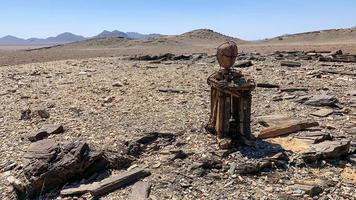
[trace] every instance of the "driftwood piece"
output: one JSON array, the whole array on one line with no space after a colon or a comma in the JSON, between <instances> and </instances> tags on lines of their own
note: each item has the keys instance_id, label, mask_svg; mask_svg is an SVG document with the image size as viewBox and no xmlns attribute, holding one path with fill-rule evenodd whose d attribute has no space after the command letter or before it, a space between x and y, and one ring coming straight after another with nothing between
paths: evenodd
<instances>
[{"instance_id":1,"label":"driftwood piece","mask_svg":"<svg viewBox=\"0 0 356 200\"><path fill-rule=\"evenodd\" d=\"M292 61L288 61L287 60L279 62L281 63L281 66L294 67L300 67L301 65L301 63L300 62Z\"/></svg>"},{"instance_id":2,"label":"driftwood piece","mask_svg":"<svg viewBox=\"0 0 356 200\"><path fill-rule=\"evenodd\" d=\"M297 122L288 122L271 127L265 129L260 132L257 136L257 138L262 139L275 137L284 135L299 131L307 128L317 126L319 125L318 122L299 121Z\"/></svg>"},{"instance_id":3,"label":"driftwood piece","mask_svg":"<svg viewBox=\"0 0 356 200\"><path fill-rule=\"evenodd\" d=\"M321 72L325 73L338 74L343 75L347 75L356 76L356 72L348 71L339 71L335 70L328 69L324 70L321 70Z\"/></svg>"},{"instance_id":4,"label":"driftwood piece","mask_svg":"<svg viewBox=\"0 0 356 200\"><path fill-rule=\"evenodd\" d=\"M131 194L129 199L132 200L148 200L149 195L151 187L151 184L147 182L140 181L136 183L132 186L132 189Z\"/></svg>"},{"instance_id":5,"label":"driftwood piece","mask_svg":"<svg viewBox=\"0 0 356 200\"><path fill-rule=\"evenodd\" d=\"M70 188L62 190L61 193L62 196L74 195L78 195L90 192L92 196L101 196L111 192L130 183L131 183L149 175L150 175L150 171L146 169L138 168L139 169L134 169L130 171L125 172L119 175L114 175L103 180L99 182L97 182L90 184L83 184L76 188Z\"/></svg>"},{"instance_id":6,"label":"driftwood piece","mask_svg":"<svg viewBox=\"0 0 356 200\"><path fill-rule=\"evenodd\" d=\"M168 88L159 88L158 90L159 92L174 93L187 93L190 91L183 89Z\"/></svg>"},{"instance_id":7,"label":"driftwood piece","mask_svg":"<svg viewBox=\"0 0 356 200\"><path fill-rule=\"evenodd\" d=\"M266 88L279 88L279 85L267 83L257 83L256 85L257 87Z\"/></svg>"}]
</instances>

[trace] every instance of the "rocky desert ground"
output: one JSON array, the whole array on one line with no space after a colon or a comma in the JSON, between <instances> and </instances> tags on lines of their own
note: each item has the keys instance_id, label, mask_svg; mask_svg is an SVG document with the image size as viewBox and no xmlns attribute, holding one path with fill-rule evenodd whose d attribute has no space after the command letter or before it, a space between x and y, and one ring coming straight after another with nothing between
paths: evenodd
<instances>
[{"instance_id":1,"label":"rocky desert ground","mask_svg":"<svg viewBox=\"0 0 356 200\"><path fill-rule=\"evenodd\" d=\"M134 195L143 195L147 199L337 199L355 199L356 195L356 77L356 46L353 29L326 32L334 37L324 37L325 32L320 32L322 39L315 40L315 33L255 42L242 41L207 30L199 30L176 36L169 36L141 41L113 38L98 39L53 47L28 50L0 50L1 98L0 129L1 139L0 143L1 199L16 199L23 195L15 190L32 190L39 179L39 199L95 199L92 190L67 195L63 191L142 168L148 171L137 184L131 183L102 195L99 199L137 199ZM206 81L207 77L219 68L214 53L217 46L228 39L238 42L239 52L235 68L253 77L257 86L252 95L252 131L257 137L255 145L249 146L238 143L229 150L219 150L214 136L206 133L204 127L209 117L210 107L210 89ZM87 175L81 170L93 159L104 159L108 163ZM285 134L261 139L261 133L279 133L292 129ZM63 184L47 190L52 179ZM301 128L301 121L312 123L313 127ZM71 174L71 179L62 178Z\"/></svg>"}]
</instances>

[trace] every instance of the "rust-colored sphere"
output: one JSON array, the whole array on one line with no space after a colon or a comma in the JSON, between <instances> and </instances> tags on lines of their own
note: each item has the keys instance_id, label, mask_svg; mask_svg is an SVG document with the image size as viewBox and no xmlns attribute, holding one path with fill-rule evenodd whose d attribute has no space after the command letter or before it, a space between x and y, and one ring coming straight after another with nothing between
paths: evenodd
<instances>
[{"instance_id":1,"label":"rust-colored sphere","mask_svg":"<svg viewBox=\"0 0 356 200\"><path fill-rule=\"evenodd\" d=\"M231 41L224 43L219 46L218 46L217 50L217 54L216 54L218 62L221 67L227 69L231 68L234 64L238 53L238 48L235 42Z\"/></svg>"}]
</instances>

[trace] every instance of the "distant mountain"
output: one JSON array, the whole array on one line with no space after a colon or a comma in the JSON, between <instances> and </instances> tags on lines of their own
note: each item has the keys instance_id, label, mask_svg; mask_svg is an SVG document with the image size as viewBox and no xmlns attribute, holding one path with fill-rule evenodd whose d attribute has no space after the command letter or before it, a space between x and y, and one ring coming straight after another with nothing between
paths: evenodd
<instances>
[{"instance_id":1,"label":"distant mountain","mask_svg":"<svg viewBox=\"0 0 356 200\"><path fill-rule=\"evenodd\" d=\"M128 38L128 35L126 33L116 30L112 31L112 32L105 30L93 38L100 38L115 37L121 37Z\"/></svg>"},{"instance_id":2,"label":"distant mountain","mask_svg":"<svg viewBox=\"0 0 356 200\"><path fill-rule=\"evenodd\" d=\"M44 39L42 38L33 38L25 39L19 38L12 36L9 35L2 38L0 38L0 45L21 45L42 44L62 44L76 42L94 38L112 38L121 37L131 39L142 39L152 37L159 37L163 35L157 34L144 34L133 32L126 32L128 33L122 32L117 30L111 31L104 30L104 31L97 35L93 37L89 37L87 38L80 35L76 35L72 33L68 32L63 33L58 35L54 37L49 37Z\"/></svg>"},{"instance_id":3,"label":"distant mountain","mask_svg":"<svg viewBox=\"0 0 356 200\"><path fill-rule=\"evenodd\" d=\"M143 34L135 32L126 32L126 34L127 34L129 38L134 39L143 39L147 38L160 37L164 35L154 33L152 34Z\"/></svg>"},{"instance_id":4,"label":"distant mountain","mask_svg":"<svg viewBox=\"0 0 356 200\"><path fill-rule=\"evenodd\" d=\"M84 36L77 35L67 32L60 34L55 37L50 37L46 39L48 42L57 43L64 43L80 41L87 39L88 38L82 37Z\"/></svg>"},{"instance_id":5,"label":"distant mountain","mask_svg":"<svg viewBox=\"0 0 356 200\"><path fill-rule=\"evenodd\" d=\"M241 42L242 40L240 39L225 35L218 32L208 29L197 29L195 30L181 34L179 37L186 38L196 39L209 40L219 40L224 41L231 40Z\"/></svg>"},{"instance_id":6,"label":"distant mountain","mask_svg":"<svg viewBox=\"0 0 356 200\"><path fill-rule=\"evenodd\" d=\"M0 44L10 45L11 44L25 44L26 42L26 40L12 36L8 35L7 36L0 38Z\"/></svg>"}]
</instances>

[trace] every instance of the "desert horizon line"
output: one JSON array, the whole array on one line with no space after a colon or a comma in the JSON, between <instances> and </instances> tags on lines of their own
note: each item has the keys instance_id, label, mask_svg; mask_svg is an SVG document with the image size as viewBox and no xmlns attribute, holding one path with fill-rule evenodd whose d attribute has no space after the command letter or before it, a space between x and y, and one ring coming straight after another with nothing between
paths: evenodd
<instances>
[{"instance_id":1,"label":"desert horizon line","mask_svg":"<svg viewBox=\"0 0 356 200\"><path fill-rule=\"evenodd\" d=\"M131 33L135 33L143 35L152 35L171 36L180 35L186 33L198 30L211 30L213 31L227 36L246 41L256 41L268 39L277 38L282 36L295 35L299 34L315 32L320 31L339 30L346 29L356 29L356 26L352 26L350 27L333 28L321 29L313 30L298 32L294 32L275 35L275 36L256 39L245 39L241 37L236 36L215 30L215 29L205 27L199 28L194 29L175 34L167 34L156 32L151 32L146 33L137 31L123 31L118 29L114 29L111 31L109 29L105 29L97 34L92 36L87 36L82 34L78 34L71 31L65 31L51 36L39 37L35 36L29 37L21 37L14 34L12 34L0 35L0 40L1 38L10 37L8 36L13 37L19 39L25 40L36 39L46 39L59 36L65 34L71 34L75 36L78 36L83 37L86 39L94 38L101 34L105 32L109 32L113 33L114 32L127 33L125 34Z\"/></svg>"}]
</instances>

